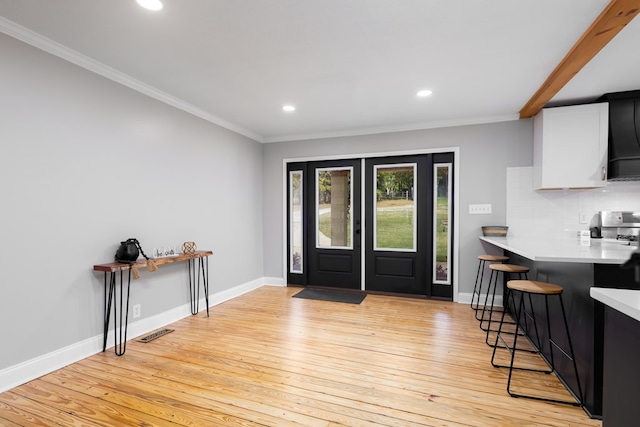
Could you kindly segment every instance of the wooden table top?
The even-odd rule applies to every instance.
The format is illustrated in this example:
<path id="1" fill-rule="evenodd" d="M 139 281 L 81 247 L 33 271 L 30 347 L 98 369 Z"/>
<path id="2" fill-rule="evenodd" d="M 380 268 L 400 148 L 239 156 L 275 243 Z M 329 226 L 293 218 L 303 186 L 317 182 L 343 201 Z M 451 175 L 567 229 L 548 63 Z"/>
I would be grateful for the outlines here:
<path id="1" fill-rule="evenodd" d="M 207 251 L 200 250 L 189 254 L 181 254 L 173 256 L 158 258 L 152 258 L 155 264 L 159 266 L 161 265 L 184 261 L 191 259 L 195 259 L 213 255 L 213 251 Z M 110 262 L 112 263 L 101 264 L 92 266 L 94 271 L 113 272 L 129 270 L 132 266 L 130 264 L 117 262 Z M 143 258 L 136 261 L 135 265 L 139 267 L 147 267 L 147 260 Z"/>

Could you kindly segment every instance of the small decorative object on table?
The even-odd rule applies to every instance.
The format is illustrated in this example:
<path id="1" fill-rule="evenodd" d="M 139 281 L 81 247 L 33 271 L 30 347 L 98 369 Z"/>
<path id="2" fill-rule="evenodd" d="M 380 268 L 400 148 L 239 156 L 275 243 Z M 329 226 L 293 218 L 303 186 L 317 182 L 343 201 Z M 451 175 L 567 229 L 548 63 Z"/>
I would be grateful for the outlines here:
<path id="1" fill-rule="evenodd" d="M 196 242 L 184 242 L 182 246 L 182 250 L 184 254 L 191 254 L 196 252 L 197 247 L 195 243 Z"/>
<path id="2" fill-rule="evenodd" d="M 179 255 L 177 248 L 177 246 L 167 246 L 165 247 L 154 248 L 153 251 L 153 257 L 157 259 L 157 258 L 161 258 L 175 256 Z"/>
<path id="3" fill-rule="evenodd" d="M 143 251 L 137 239 L 133 238 L 130 238 L 125 241 L 120 243 L 120 245 L 115 255 L 115 261 L 123 263 L 130 264 L 134 279 L 138 279 L 140 276 L 139 272 L 135 263 L 140 254 L 140 252 L 147 261 L 147 269 L 151 272 L 157 270 L 157 266 Z"/>

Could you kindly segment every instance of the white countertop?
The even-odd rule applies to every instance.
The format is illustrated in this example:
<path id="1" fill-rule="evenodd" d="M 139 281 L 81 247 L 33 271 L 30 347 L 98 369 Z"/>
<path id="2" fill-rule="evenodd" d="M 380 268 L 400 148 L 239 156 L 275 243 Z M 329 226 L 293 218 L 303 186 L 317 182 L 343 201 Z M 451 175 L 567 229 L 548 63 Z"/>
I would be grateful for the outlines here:
<path id="1" fill-rule="evenodd" d="M 548 237 L 542 238 L 508 237 L 490 237 L 480 236 L 481 240 L 534 261 L 564 262 L 610 264 L 621 264 L 629 259 L 631 255 L 639 247 L 635 246 L 625 246 L 613 243 L 606 243 L 593 239 L 589 246 L 582 245 L 578 238 L 552 238 Z"/>
<path id="2" fill-rule="evenodd" d="M 640 290 L 619 289 L 603 288 L 592 287 L 590 290 L 590 296 L 594 299 L 601 302 L 614 309 L 640 322 Z"/>

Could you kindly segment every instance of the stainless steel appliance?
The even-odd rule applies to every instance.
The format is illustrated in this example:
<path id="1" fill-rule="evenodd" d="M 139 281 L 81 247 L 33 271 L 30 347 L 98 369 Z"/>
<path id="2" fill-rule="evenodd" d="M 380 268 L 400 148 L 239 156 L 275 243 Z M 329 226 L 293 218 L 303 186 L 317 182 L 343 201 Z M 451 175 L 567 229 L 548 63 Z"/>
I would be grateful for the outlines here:
<path id="1" fill-rule="evenodd" d="M 640 211 L 599 211 L 592 219 L 590 225 L 591 237 L 595 239 L 602 239 L 603 242 L 608 242 L 634 246 L 639 246 L 640 226 Z"/>

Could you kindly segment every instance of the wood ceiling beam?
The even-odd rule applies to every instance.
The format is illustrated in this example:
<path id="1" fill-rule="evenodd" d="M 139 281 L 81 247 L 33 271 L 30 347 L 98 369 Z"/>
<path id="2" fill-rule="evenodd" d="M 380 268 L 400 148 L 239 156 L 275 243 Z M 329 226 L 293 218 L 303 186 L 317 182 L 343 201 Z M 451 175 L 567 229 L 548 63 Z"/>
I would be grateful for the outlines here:
<path id="1" fill-rule="evenodd" d="M 571 49 L 533 96 L 520 110 L 520 118 L 529 118 L 534 116 L 608 43 L 640 12 L 640 0 L 612 0 Z"/>

